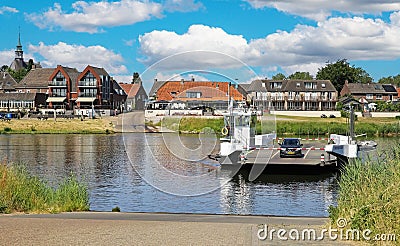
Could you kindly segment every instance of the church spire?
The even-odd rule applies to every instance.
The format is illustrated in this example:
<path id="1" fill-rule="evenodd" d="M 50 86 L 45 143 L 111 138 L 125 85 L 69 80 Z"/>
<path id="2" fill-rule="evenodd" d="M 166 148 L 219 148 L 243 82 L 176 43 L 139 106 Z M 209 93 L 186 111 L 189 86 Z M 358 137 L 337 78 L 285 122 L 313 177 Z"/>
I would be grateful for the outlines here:
<path id="1" fill-rule="evenodd" d="M 18 43 L 16 47 L 15 56 L 16 59 L 22 59 L 23 61 L 23 52 L 21 43 L 20 34 L 20 26 L 19 28 L 18 39 Z"/>

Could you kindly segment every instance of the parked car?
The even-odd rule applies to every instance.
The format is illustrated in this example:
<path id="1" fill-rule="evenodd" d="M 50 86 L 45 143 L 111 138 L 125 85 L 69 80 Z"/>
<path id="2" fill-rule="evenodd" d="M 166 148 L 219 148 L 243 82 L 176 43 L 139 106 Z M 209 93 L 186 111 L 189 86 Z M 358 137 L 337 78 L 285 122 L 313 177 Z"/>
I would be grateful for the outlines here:
<path id="1" fill-rule="evenodd" d="M 328 117 L 331 118 L 336 118 L 336 116 L 332 114 Z"/>
<path id="2" fill-rule="evenodd" d="M 300 158 L 304 156 L 301 149 L 303 145 L 304 144 L 301 144 L 299 139 L 295 138 L 285 138 L 282 143 L 279 144 L 281 148 L 280 152 L 280 156 L 281 158 L 290 157 L 296 157 Z"/>
<path id="3" fill-rule="evenodd" d="M 327 117 L 324 113 L 323 115 L 322 113 L 321 118 L 327 118 Z"/>

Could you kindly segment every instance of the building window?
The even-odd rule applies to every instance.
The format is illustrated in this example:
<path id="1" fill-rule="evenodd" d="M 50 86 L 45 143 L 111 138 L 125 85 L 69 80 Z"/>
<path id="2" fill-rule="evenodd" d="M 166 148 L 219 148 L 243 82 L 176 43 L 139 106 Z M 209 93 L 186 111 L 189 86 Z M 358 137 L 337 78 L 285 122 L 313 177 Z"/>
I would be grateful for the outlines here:
<path id="1" fill-rule="evenodd" d="M 376 97 L 377 100 L 382 100 L 383 99 L 382 94 L 377 94 Z"/>
<path id="2" fill-rule="evenodd" d="M 366 94 L 366 99 L 373 99 L 373 94 Z"/>
<path id="3" fill-rule="evenodd" d="M 323 83 L 321 84 L 322 88 L 326 88 L 326 85 L 327 84 Z"/>
<path id="4" fill-rule="evenodd" d="M 278 89 L 282 88 L 282 82 L 271 82 L 270 87 L 271 85 L 271 89 Z"/>
<path id="5" fill-rule="evenodd" d="M 200 93 L 202 92 L 186 92 L 186 97 L 189 98 L 200 98 L 202 94 Z"/>
<path id="6" fill-rule="evenodd" d="M 61 89 L 57 88 L 53 88 L 52 92 L 52 96 L 55 97 L 66 97 L 66 94 L 67 90 L 65 88 Z"/>
<path id="7" fill-rule="evenodd" d="M 300 83 L 298 81 L 296 84 L 296 87 L 300 87 Z"/>
<path id="8" fill-rule="evenodd" d="M 84 89 L 79 95 L 79 97 L 96 97 L 97 95 L 97 89 Z"/>
<path id="9" fill-rule="evenodd" d="M 317 83 L 315 82 L 307 82 L 303 83 L 305 84 L 305 89 L 317 89 Z"/>

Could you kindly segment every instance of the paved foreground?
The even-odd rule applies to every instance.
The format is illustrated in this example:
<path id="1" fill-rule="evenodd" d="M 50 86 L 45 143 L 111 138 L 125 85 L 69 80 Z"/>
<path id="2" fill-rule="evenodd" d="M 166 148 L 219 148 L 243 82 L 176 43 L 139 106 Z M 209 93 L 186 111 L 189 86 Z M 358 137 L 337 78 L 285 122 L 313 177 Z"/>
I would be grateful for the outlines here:
<path id="1" fill-rule="evenodd" d="M 85 212 L 83 213 L 70 213 L 39 215 L 26 215 L 22 214 L 12 215 L 0 215 L 0 245 L 344 245 L 345 242 L 333 241 L 325 238 L 324 242 L 311 240 L 301 241 L 289 240 L 285 241 L 279 240 L 275 231 L 273 240 L 267 239 L 263 241 L 258 238 L 257 234 L 261 229 L 260 236 L 265 236 L 264 229 L 269 231 L 283 229 L 288 231 L 294 230 L 315 229 L 319 238 L 320 231 L 329 220 L 325 218 L 281 217 L 253 216 L 209 215 L 177 214 L 147 213 L 119 213 Z M 266 229 L 264 224 L 269 225 Z"/>

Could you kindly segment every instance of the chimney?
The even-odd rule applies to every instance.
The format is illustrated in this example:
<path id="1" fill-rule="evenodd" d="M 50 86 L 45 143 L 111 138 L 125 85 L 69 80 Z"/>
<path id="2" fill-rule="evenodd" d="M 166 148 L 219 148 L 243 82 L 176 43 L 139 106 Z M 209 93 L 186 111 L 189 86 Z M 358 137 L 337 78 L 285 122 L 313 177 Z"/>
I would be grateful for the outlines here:
<path id="1" fill-rule="evenodd" d="M 156 79 L 155 77 L 154 82 L 157 82 L 157 78 Z"/>
<path id="2" fill-rule="evenodd" d="M 182 77 L 181 82 L 182 86 L 184 83 L 184 79 Z"/>
<path id="3" fill-rule="evenodd" d="M 194 82 L 195 80 L 195 79 L 192 75 L 191 81 Z"/>

